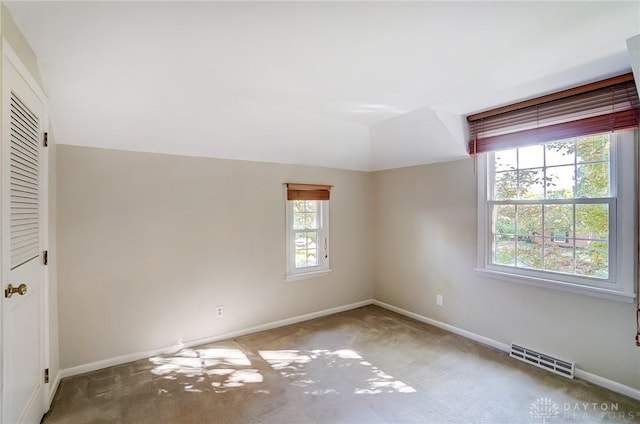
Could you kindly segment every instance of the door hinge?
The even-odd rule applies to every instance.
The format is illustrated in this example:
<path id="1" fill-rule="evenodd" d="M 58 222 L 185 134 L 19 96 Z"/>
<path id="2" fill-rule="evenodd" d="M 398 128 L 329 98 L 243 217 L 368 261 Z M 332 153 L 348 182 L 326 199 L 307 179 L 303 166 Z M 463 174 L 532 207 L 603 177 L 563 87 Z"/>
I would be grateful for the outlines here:
<path id="1" fill-rule="evenodd" d="M 48 132 L 44 132 L 43 137 L 43 145 L 44 147 L 48 147 Z"/>
<path id="2" fill-rule="evenodd" d="M 42 260 L 44 266 L 48 265 L 48 250 L 44 250 L 42 253 Z"/>
<path id="3" fill-rule="evenodd" d="M 45 384 L 49 383 L 49 368 L 46 368 L 44 371 L 44 382 Z"/>

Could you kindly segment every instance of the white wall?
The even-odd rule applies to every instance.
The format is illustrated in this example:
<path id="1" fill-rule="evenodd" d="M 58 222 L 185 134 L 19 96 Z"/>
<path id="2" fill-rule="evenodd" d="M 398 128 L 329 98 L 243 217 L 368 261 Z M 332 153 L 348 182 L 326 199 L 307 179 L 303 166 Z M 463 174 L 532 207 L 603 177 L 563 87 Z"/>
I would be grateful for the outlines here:
<path id="1" fill-rule="evenodd" d="M 636 87 L 640 87 L 640 34 L 633 36 L 627 40 L 627 47 L 636 85 Z"/>
<path id="2" fill-rule="evenodd" d="M 208 337 L 372 298 L 505 343 L 516 342 L 575 362 L 580 369 L 640 389 L 640 350 L 634 346 L 634 305 L 483 278 L 476 273 L 476 182 L 471 161 L 467 160 L 369 173 L 271 164 L 127 152 L 60 145 L 58 149 L 58 220 L 60 341 L 62 369 L 133 353 L 166 347 L 179 341 Z M 333 183 L 331 207 L 332 273 L 328 277 L 292 282 L 284 282 L 285 252 L 283 182 Z M 225 305 L 225 318 L 214 318 L 214 306 Z M 445 296 L 442 308 L 435 305 L 436 293 Z"/>
<path id="3" fill-rule="evenodd" d="M 185 341 L 208 337 L 371 298 L 371 179 L 368 173 L 320 168 L 130 152 L 60 145 L 58 149 L 58 197 L 59 301 L 61 366 L 68 368 L 118 356 L 171 346 L 181 339 Z M 330 207 L 331 272 L 329 276 L 285 283 L 285 204 L 283 184 L 287 182 L 333 184 Z M 216 305 L 224 305 L 224 318 L 216 319 L 214 311 Z"/>
<path id="4" fill-rule="evenodd" d="M 7 40 L 28 70 L 31 75 L 38 83 L 40 87 L 44 89 L 36 55 L 35 54 L 28 42 L 13 19 L 6 6 L 2 3 L 0 12 L 1 18 L 1 22 L 0 26 L 1 30 L 1 35 Z"/>
<path id="5" fill-rule="evenodd" d="M 514 342 L 575 362 L 579 368 L 640 390 L 640 349 L 634 346 L 635 310 L 633 305 L 517 284 L 481 277 L 475 272 L 477 228 L 476 183 L 471 160 L 458 161 L 376 172 L 373 176 L 375 245 L 373 259 L 374 298 L 421 315 L 506 343 Z M 436 294 L 444 295 L 443 307 L 436 306 Z"/>

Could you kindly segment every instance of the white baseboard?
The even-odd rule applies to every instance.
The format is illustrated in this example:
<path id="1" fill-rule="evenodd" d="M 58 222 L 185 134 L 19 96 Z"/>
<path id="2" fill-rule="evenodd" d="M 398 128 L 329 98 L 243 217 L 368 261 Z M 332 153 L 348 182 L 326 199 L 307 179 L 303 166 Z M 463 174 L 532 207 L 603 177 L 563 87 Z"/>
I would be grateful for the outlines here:
<path id="1" fill-rule="evenodd" d="M 49 390 L 47 407 L 50 407 L 53 401 L 55 395 L 59 386 L 61 379 L 61 372 L 59 371 L 55 377 L 53 384 L 50 385 Z"/>
<path id="2" fill-rule="evenodd" d="M 341 312 L 369 305 L 374 303 L 373 299 L 366 300 L 323 310 L 252 327 L 218 335 L 210 337 L 192 340 L 183 343 L 178 347 L 174 346 L 161 348 L 142 352 L 138 352 L 119 356 L 60 370 L 57 380 L 64 378 L 97 370 L 163 354 L 171 351 L 175 351 L 179 348 L 187 348 L 234 338 L 258 332 L 281 327 Z"/>
<path id="3" fill-rule="evenodd" d="M 424 323 L 431 325 L 480 343 L 508 353 L 510 349 L 510 345 L 424 316 L 389 304 L 381 301 L 371 299 L 315 312 L 244 329 L 211 337 L 193 340 L 183 343 L 179 348 L 187 348 L 205 344 L 229 339 L 297 323 L 373 304 Z M 60 379 L 117 365 L 162 354 L 172 350 L 176 350 L 176 346 L 168 348 L 164 348 L 129 354 L 94 362 L 70 368 L 60 370 L 50 390 L 52 400 L 59 384 Z M 588 372 L 581 369 L 575 368 L 575 377 L 640 401 L 640 390 L 622 384 L 614 381 Z"/>
<path id="4" fill-rule="evenodd" d="M 397 313 L 434 326 L 450 332 L 492 347 L 502 351 L 509 352 L 510 348 L 510 345 L 496 341 L 496 340 L 479 335 L 442 322 L 432 319 L 380 301 L 374 299 L 373 304 Z"/>
<path id="5" fill-rule="evenodd" d="M 509 353 L 510 349 L 510 345 L 493 339 L 482 336 L 436 320 L 415 313 L 374 299 L 373 304 L 397 313 L 434 326 L 494 348 Z M 640 401 L 640 390 L 622 384 L 617 382 L 588 372 L 576 367 L 574 374 L 575 377 L 610 390 L 627 396 Z"/>
<path id="6" fill-rule="evenodd" d="M 593 374 L 578 368 L 576 368 L 574 372 L 574 376 L 581 379 L 610 390 L 627 396 L 640 401 L 640 390 L 630 387 L 609 379 Z"/>

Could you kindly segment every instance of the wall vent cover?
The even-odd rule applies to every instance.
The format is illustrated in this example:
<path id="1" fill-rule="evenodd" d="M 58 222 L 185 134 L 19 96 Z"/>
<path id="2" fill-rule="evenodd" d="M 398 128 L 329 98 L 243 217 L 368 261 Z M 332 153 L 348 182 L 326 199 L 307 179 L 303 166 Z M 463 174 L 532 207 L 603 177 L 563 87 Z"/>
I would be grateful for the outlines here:
<path id="1" fill-rule="evenodd" d="M 574 363 L 567 362 L 532 350 L 515 344 L 511 344 L 510 357 L 517 359 L 535 366 L 572 379 L 574 378 Z"/>

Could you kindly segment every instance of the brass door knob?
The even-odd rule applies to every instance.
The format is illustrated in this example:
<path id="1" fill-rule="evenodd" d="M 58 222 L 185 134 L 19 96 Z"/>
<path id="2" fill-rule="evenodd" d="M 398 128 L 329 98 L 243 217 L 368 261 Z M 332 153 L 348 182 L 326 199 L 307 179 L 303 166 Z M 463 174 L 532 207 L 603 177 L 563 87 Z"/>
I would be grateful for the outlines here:
<path id="1" fill-rule="evenodd" d="M 13 294 L 25 295 L 27 292 L 27 285 L 23 283 L 16 287 L 15 287 L 11 284 L 9 284 L 5 290 L 5 298 L 11 298 Z"/>

